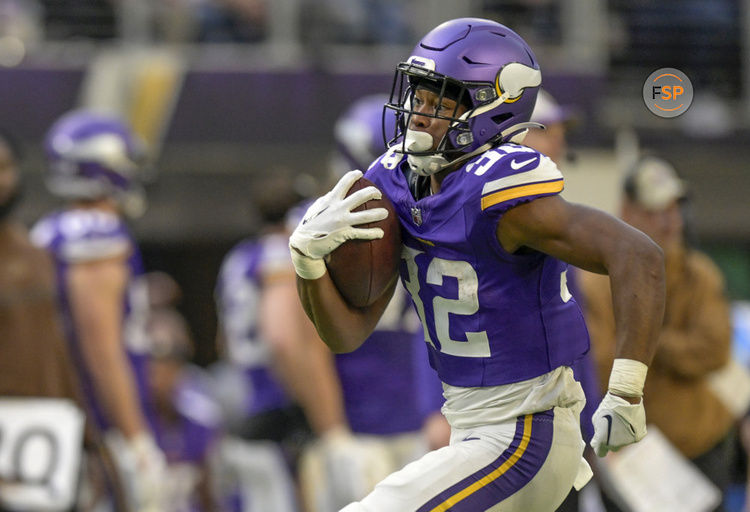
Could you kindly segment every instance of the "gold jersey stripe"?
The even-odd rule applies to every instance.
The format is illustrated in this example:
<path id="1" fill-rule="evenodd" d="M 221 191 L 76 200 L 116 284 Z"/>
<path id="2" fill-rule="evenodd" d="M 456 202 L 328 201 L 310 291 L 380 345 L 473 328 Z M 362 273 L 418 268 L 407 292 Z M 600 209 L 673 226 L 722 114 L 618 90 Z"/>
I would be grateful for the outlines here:
<path id="1" fill-rule="evenodd" d="M 503 202 L 521 197 L 549 193 L 557 193 L 562 191 L 564 187 L 564 180 L 561 179 L 556 181 L 551 182 L 526 185 L 511 188 L 496 192 L 483 197 L 481 201 L 481 206 L 482 210 Z"/>
<path id="2" fill-rule="evenodd" d="M 435 246 L 435 243 L 431 241 L 417 237 L 415 237 L 415 239 L 424 244 L 431 246 Z"/>

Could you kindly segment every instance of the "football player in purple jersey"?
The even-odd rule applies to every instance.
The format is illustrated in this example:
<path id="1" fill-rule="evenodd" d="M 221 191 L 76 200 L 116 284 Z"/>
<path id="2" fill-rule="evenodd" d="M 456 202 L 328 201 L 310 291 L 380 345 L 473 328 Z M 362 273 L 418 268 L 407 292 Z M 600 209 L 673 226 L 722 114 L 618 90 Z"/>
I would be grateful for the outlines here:
<path id="1" fill-rule="evenodd" d="M 64 325 L 74 360 L 78 367 L 88 403 L 97 424 L 106 434 L 134 510 L 151 510 L 160 505 L 160 487 L 165 457 L 155 444 L 146 411 L 149 401 L 145 377 L 147 354 L 143 325 L 148 304 L 144 286 L 138 281 L 143 270 L 139 250 L 124 220 L 124 213 L 138 213 L 144 203 L 138 179 L 143 153 L 139 141 L 123 122 L 113 117 L 85 111 L 72 111 L 56 121 L 47 133 L 45 147 L 48 160 L 47 184 L 52 193 L 66 201 L 65 207 L 40 219 L 31 232 L 33 241 L 50 252 L 54 259 Z"/>
<path id="2" fill-rule="evenodd" d="M 610 276 L 617 327 L 618 346 L 607 392 L 594 415 L 593 449 L 600 456 L 641 439 L 647 431 L 641 393 L 664 309 L 664 260 L 660 249 L 644 234 L 607 214 L 562 200 L 563 176 L 549 157 L 520 144 L 528 127 L 542 75 L 533 52 L 519 35 L 497 22 L 465 17 L 447 22 L 430 31 L 398 67 L 388 108 L 398 114 L 390 148 L 370 166 L 365 176 L 377 185 L 344 197 L 361 172 L 348 172 L 329 193 L 314 202 L 289 239 L 301 300 L 321 337 L 335 353 L 355 350 L 374 328 L 391 297 L 388 292 L 366 309 L 347 306 L 326 271 L 324 257 L 345 240 L 382 238 L 382 229 L 354 227 L 386 217 L 385 208 L 351 212 L 360 203 L 383 194 L 393 203 L 401 225 L 403 249 L 400 276 L 422 321 L 430 362 L 442 380 L 446 402 L 442 410 L 452 428 L 450 446 L 431 452 L 380 482 L 367 497 L 342 509 L 346 511 L 484 510 L 553 511 L 573 487 L 580 488 L 592 475 L 584 458 L 579 415 L 586 399 L 570 368 L 590 347 L 581 311 L 566 286 L 567 263 Z"/>
<path id="3" fill-rule="evenodd" d="M 341 430 L 335 439 L 324 439 L 312 444 L 303 457 L 300 476 L 306 507 L 311 512 L 334 512 L 347 504 L 368 494 L 379 480 L 423 455 L 427 450 L 441 447 L 448 443 L 449 427 L 439 410 L 443 403 L 441 382 L 430 368 L 418 318 L 410 304 L 408 292 L 399 285 L 388 307 L 369 338 L 355 351 L 335 356 L 336 377 L 340 383 L 348 428 Z M 389 96 L 376 94 L 363 97 L 353 102 L 338 119 L 334 128 L 336 149 L 332 165 L 333 178 L 337 180 L 349 169 L 366 167 L 386 149 L 382 134 L 384 108 Z M 385 119 L 386 132 L 395 129 L 395 115 L 387 111 Z"/>

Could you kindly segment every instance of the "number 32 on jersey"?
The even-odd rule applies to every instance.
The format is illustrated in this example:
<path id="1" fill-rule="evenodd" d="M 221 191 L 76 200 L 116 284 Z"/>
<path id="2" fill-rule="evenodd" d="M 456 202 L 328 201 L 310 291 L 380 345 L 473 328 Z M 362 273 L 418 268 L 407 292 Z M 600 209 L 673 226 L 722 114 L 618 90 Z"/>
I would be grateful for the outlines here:
<path id="1" fill-rule="evenodd" d="M 432 257 L 427 267 L 424 280 L 428 285 L 442 286 L 445 277 L 455 278 L 458 282 L 456 299 L 439 296 L 434 297 L 431 304 L 425 304 L 420 294 L 419 267 L 416 260 L 418 257 L 429 258 L 424 252 L 407 246 L 403 246 L 402 257 L 406 262 L 407 274 L 404 284 L 411 295 L 416 309 L 423 326 L 425 341 L 436 350 L 445 354 L 462 357 L 489 357 L 491 352 L 487 331 L 465 332 L 465 340 L 456 340 L 451 338 L 449 326 L 450 315 L 473 315 L 479 311 L 478 279 L 475 269 L 466 261 L 454 260 Z M 563 302 L 568 302 L 572 297 L 567 286 L 567 270 L 560 273 L 560 297 Z M 434 329 L 440 346 L 438 348 L 431 336 L 427 321 L 426 307 L 431 307 L 434 321 Z"/>
<path id="2" fill-rule="evenodd" d="M 455 340 L 451 338 L 449 327 L 449 314 L 472 315 L 479 311 L 478 278 L 475 270 L 467 261 L 451 260 L 435 257 L 431 259 L 427 267 L 425 279 L 426 283 L 437 286 L 441 286 L 445 277 L 456 278 L 459 284 L 457 298 L 434 297 L 431 304 L 425 304 L 419 294 L 420 290 L 419 268 L 415 259 L 425 252 L 405 246 L 404 245 L 402 255 L 406 263 L 408 278 L 403 281 L 411 295 L 424 329 L 425 341 L 438 351 L 447 354 L 462 357 L 487 357 L 491 355 L 489 341 L 486 331 L 466 332 L 466 340 Z M 431 336 L 427 325 L 425 307 L 431 307 L 435 330 L 440 347 L 436 346 Z"/>

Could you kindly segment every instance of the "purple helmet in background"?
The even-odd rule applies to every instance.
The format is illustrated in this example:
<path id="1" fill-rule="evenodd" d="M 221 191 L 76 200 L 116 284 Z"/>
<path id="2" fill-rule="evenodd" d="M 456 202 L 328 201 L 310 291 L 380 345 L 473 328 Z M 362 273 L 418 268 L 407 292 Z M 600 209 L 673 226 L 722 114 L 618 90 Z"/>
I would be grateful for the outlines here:
<path id="1" fill-rule="evenodd" d="M 363 97 L 355 101 L 337 120 L 334 129 L 334 134 L 337 151 L 337 157 L 334 163 L 334 173 L 337 179 L 350 170 L 355 169 L 366 170 L 372 162 L 387 149 L 386 141 L 395 136 L 396 130 L 396 117 L 393 111 L 385 109 L 385 105 L 388 101 L 388 96 L 375 94 Z"/>
<path id="2" fill-rule="evenodd" d="M 87 111 L 73 111 L 64 115 L 52 125 L 45 138 L 45 148 L 48 164 L 47 186 L 54 195 L 67 199 L 84 200 L 112 197 L 118 200 L 125 212 L 131 215 L 142 213 L 145 203 L 138 175 L 145 160 L 144 146 L 125 123 L 115 117 Z"/>
<path id="3" fill-rule="evenodd" d="M 467 158 L 497 144 L 518 138 L 527 129 L 541 82 L 541 72 L 533 51 L 520 36 L 500 23 L 480 18 L 462 18 L 445 22 L 431 31 L 417 44 L 408 60 L 398 65 L 390 98 L 387 107 L 397 112 L 400 132 L 395 139 L 399 141 L 399 151 L 410 155 L 409 163 L 418 174 L 427 175 L 437 172 L 460 156 Z M 452 112 L 432 116 L 451 121 L 450 128 L 435 150 L 419 137 L 410 137 L 409 122 L 414 112 L 411 108 L 414 91 L 422 86 L 442 96 L 457 101 L 457 109 Z M 457 110 L 460 104 L 469 109 L 460 117 Z"/>

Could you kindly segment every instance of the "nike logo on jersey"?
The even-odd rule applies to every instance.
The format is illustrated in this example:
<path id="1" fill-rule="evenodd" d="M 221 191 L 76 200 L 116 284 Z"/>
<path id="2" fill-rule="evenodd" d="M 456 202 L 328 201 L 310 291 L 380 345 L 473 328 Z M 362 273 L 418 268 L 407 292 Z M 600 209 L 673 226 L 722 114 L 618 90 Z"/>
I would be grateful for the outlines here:
<path id="1" fill-rule="evenodd" d="M 610 439 L 612 423 L 612 416 L 608 414 L 603 416 L 607 421 L 608 424 L 607 429 L 607 439 L 605 444 L 608 445 L 610 444 Z"/>
<path id="2" fill-rule="evenodd" d="M 474 440 L 478 440 L 481 438 L 475 437 L 467 437 L 462 440 L 463 441 L 469 441 Z"/>
<path id="3" fill-rule="evenodd" d="M 516 160 L 515 159 L 511 161 L 510 165 L 513 170 L 517 170 L 523 167 L 529 163 L 537 159 L 534 156 L 533 158 L 520 162 L 516 162 Z"/>

